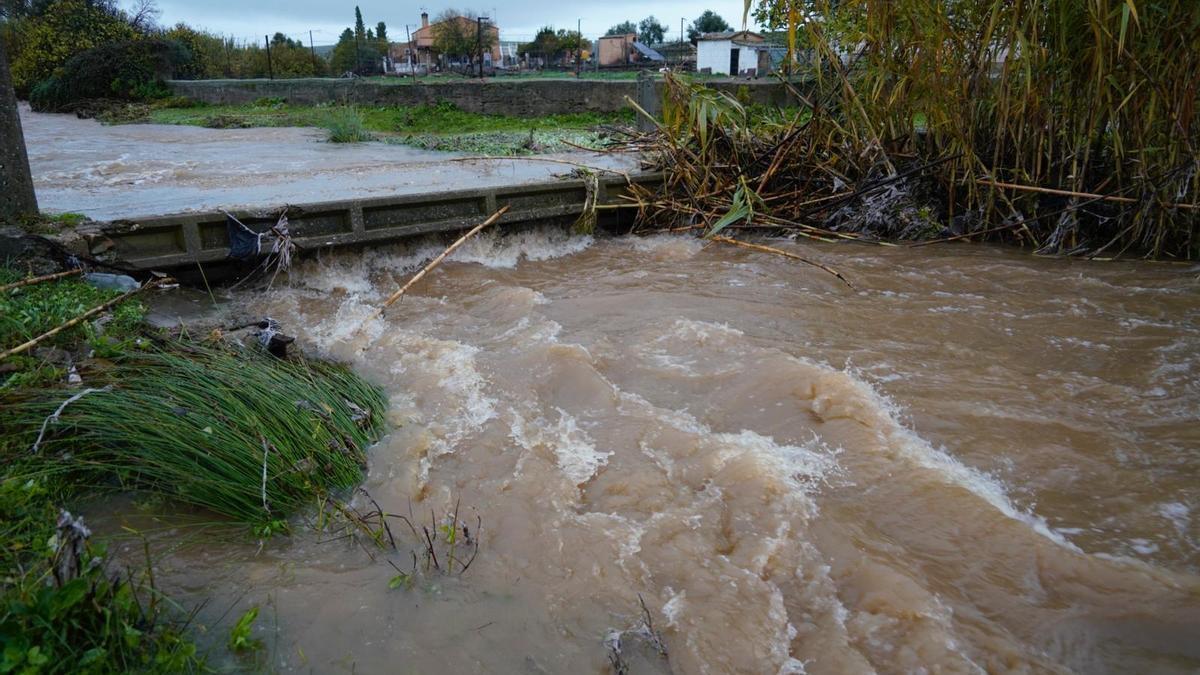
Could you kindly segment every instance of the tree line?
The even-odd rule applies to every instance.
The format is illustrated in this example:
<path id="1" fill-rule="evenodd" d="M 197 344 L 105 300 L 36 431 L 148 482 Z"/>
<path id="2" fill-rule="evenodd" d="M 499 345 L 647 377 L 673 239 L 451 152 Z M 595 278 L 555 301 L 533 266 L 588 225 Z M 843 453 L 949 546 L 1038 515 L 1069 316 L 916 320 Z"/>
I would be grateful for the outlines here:
<path id="1" fill-rule="evenodd" d="M 663 43 L 669 28 L 652 15 L 636 23 L 628 20 L 617 24 L 608 29 L 605 35 L 610 36 L 630 34 L 635 34 L 639 42 L 649 45 Z M 711 10 L 705 10 L 702 14 L 691 22 L 686 29 L 687 37 L 692 44 L 696 44 L 699 38 L 705 34 L 723 32 L 733 30 L 730 25 L 723 17 Z"/>

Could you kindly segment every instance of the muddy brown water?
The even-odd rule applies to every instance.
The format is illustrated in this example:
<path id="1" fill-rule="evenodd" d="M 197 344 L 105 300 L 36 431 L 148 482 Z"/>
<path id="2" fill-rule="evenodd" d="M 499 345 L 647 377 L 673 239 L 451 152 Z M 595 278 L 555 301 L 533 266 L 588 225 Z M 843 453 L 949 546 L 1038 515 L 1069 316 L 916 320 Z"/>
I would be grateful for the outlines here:
<path id="1" fill-rule="evenodd" d="M 185 603 L 211 599 L 200 615 L 218 645 L 236 613 L 259 604 L 269 670 L 316 672 L 607 672 L 606 636 L 639 625 L 641 595 L 669 650 L 666 661 L 633 636 L 622 643 L 635 672 L 718 673 L 1017 672 L 1195 672 L 1200 666 L 1200 481 L 1200 385 L 1200 298 L 1196 267 L 1140 263 L 1090 263 L 1038 259 L 1020 251 L 968 245 L 917 249 L 777 243 L 840 269 L 858 289 L 788 259 L 681 238 L 599 239 L 535 232 L 473 242 L 380 320 L 363 320 L 435 248 L 432 244 L 307 261 L 283 287 L 239 297 L 238 306 L 301 327 L 307 347 L 346 361 L 388 390 L 393 431 L 372 450 L 367 489 L 388 511 L 446 512 L 460 498 L 464 520 L 482 519 L 481 552 L 462 578 L 424 576 L 410 589 L 388 590 L 393 571 L 382 558 L 411 566 L 408 549 L 373 560 L 360 549 L 305 530 L 258 545 L 241 531 L 224 537 L 180 528 L 154 532 L 161 587 Z"/>

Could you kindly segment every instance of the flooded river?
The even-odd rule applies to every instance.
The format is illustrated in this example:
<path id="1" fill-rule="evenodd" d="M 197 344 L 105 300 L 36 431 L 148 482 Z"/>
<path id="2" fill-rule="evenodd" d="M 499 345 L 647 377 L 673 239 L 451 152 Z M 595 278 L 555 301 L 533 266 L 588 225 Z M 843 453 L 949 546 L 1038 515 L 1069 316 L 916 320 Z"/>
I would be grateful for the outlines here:
<path id="1" fill-rule="evenodd" d="M 388 589 L 391 566 L 411 567 L 411 535 L 397 554 L 377 554 L 304 530 L 262 543 L 179 530 L 157 533 L 160 586 L 184 603 L 212 599 L 200 616 L 219 645 L 233 618 L 251 604 L 263 607 L 256 634 L 268 643 L 267 668 L 283 672 L 608 673 L 607 637 L 640 624 L 640 595 L 667 646 L 667 660 L 629 634 L 621 646 L 635 673 L 1194 672 L 1200 667 L 1200 379 L 1200 289 L 1195 266 L 1043 260 L 1009 249 L 965 245 L 918 249 L 778 243 L 840 269 L 858 289 L 788 259 L 681 238 L 598 239 L 534 232 L 472 242 L 378 321 L 368 314 L 438 247 L 418 246 L 309 260 L 282 286 L 238 298 L 239 309 L 274 317 L 302 332 L 309 348 L 345 361 L 389 391 L 392 432 L 374 448 L 366 487 L 387 511 L 445 514 L 460 499 L 464 521 L 482 520 L 479 557 L 463 577 L 422 576 L 412 588 Z"/>
<path id="2" fill-rule="evenodd" d="M 44 211 L 81 213 L 102 220 L 220 208 L 255 207 L 454 190 L 537 181 L 572 170 L 563 164 L 526 160 L 501 160 L 481 162 L 448 162 L 454 154 L 381 143 L 334 144 L 325 142 L 325 130 L 304 128 L 211 129 L 198 127 L 146 124 L 107 126 L 71 115 L 34 113 L 21 103 L 21 116 L 39 205 Z M 636 161 L 628 157 L 587 155 L 589 164 L 625 170 L 636 167 Z M 580 160 L 577 155 L 546 155 L 551 158 Z"/>

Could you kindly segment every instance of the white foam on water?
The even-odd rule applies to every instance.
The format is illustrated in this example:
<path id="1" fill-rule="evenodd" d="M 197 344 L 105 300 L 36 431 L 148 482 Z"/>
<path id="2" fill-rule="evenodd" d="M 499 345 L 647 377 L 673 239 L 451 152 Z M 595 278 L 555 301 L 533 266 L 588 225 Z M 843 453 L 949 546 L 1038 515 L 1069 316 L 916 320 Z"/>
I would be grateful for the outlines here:
<path id="1" fill-rule="evenodd" d="M 840 470 L 836 458 L 837 453 L 815 439 L 807 446 L 780 444 L 771 438 L 750 430 L 743 430 L 738 434 L 724 433 L 712 434 L 710 439 L 718 445 L 719 456 L 723 462 L 740 454 L 751 454 L 766 464 L 772 475 L 782 476 L 793 489 L 802 493 L 808 493 L 817 488 L 832 474 Z"/>
<path id="2" fill-rule="evenodd" d="M 628 243 L 635 251 L 650 254 L 659 259 L 686 259 L 692 257 L 704 249 L 705 242 L 699 238 L 678 236 L 666 234 L 656 234 L 651 236 L 626 238 L 621 241 Z"/>
<path id="3" fill-rule="evenodd" d="M 558 419 L 554 424 L 541 417 L 528 424 L 520 414 L 514 413 L 509 435 L 524 449 L 531 450 L 537 447 L 546 447 L 554 453 L 559 469 L 574 485 L 579 486 L 587 482 L 606 464 L 613 453 L 597 450 L 593 441 L 578 425 L 577 419 L 557 407 Z"/>
<path id="4" fill-rule="evenodd" d="M 452 261 L 477 263 L 493 269 L 514 269 L 521 260 L 542 261 L 572 255 L 587 249 L 595 242 L 591 235 L 573 235 L 561 229 L 535 229 L 511 233 L 502 233 L 495 230 L 483 233 L 468 241 L 447 259 Z"/>
<path id="5" fill-rule="evenodd" d="M 1007 517 L 1027 525 L 1036 533 L 1063 547 L 1076 552 L 1083 552 L 1062 534 L 1049 526 L 1044 518 L 1031 511 L 1019 508 L 1010 499 L 1001 481 L 972 467 L 965 465 L 942 449 L 936 448 L 900 422 L 901 411 L 894 401 L 882 394 L 867 380 L 857 377 L 852 370 L 840 371 L 847 379 L 856 395 L 864 399 L 877 411 L 880 424 L 876 429 L 884 435 L 888 447 L 893 449 L 907 461 L 935 473 L 948 483 L 959 486 L 980 498 Z M 803 358 L 793 357 L 801 363 L 822 368 L 829 368 Z"/>
<path id="6" fill-rule="evenodd" d="M 667 621 L 667 625 L 671 627 L 678 627 L 678 620 L 685 608 L 686 604 L 686 591 L 681 591 L 676 593 L 669 587 L 665 589 L 670 598 L 663 605 L 661 610 Z"/>

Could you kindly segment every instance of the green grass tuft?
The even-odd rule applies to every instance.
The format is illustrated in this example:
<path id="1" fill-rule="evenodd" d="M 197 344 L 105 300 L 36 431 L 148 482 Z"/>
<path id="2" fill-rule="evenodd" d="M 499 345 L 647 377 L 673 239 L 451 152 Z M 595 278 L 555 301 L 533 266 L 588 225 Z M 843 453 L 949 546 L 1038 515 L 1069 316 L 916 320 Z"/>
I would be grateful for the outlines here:
<path id="1" fill-rule="evenodd" d="M 365 128 L 364 118 L 357 108 L 351 107 L 341 107 L 329 110 L 324 116 L 323 125 L 328 132 L 328 141 L 334 143 L 354 143 L 372 141 L 373 137 Z"/>
<path id="2" fill-rule="evenodd" d="M 74 475 L 70 482 L 95 485 L 101 483 L 159 493 L 177 501 L 202 507 L 242 522 L 270 527 L 316 499 L 357 484 L 362 480 L 367 446 L 381 435 L 384 400 L 381 391 L 339 365 L 301 360 L 280 361 L 255 349 L 174 344 L 154 351 L 131 355 L 116 365 L 108 377 L 112 390 L 92 392 L 67 406 L 40 446 L 42 475 Z M 28 441 L 17 448 L 30 448 L 43 422 L 72 392 L 52 389 L 12 406 L 13 434 Z"/>

